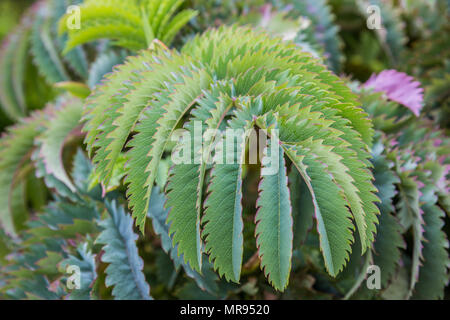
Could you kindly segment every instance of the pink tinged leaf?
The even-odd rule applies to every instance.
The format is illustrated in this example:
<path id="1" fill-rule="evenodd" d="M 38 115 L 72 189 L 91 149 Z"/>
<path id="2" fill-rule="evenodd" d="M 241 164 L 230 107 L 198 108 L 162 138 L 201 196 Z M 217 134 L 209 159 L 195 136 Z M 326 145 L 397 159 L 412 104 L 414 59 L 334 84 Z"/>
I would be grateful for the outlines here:
<path id="1" fill-rule="evenodd" d="M 434 140 L 433 145 L 435 147 L 439 147 L 442 143 L 443 141 L 440 139 L 438 138 Z"/>
<path id="2" fill-rule="evenodd" d="M 442 174 L 437 183 L 438 188 L 442 189 L 445 193 L 450 193 L 450 186 L 448 182 L 447 177 L 450 173 L 450 165 L 444 165 L 444 169 Z M 440 163 L 443 164 L 443 163 L 444 162 Z"/>
<path id="3" fill-rule="evenodd" d="M 262 16 L 261 22 L 262 26 L 268 26 L 272 18 L 272 8 L 271 4 L 266 4 L 260 8 L 260 12 Z"/>
<path id="4" fill-rule="evenodd" d="M 391 147 L 394 147 L 398 145 L 398 141 L 395 139 L 393 139 L 389 142 Z"/>
<path id="5" fill-rule="evenodd" d="M 425 184 L 423 182 L 419 181 L 417 181 L 418 189 L 419 189 L 418 194 L 419 194 L 419 198 L 423 196 L 423 192 L 421 191 L 425 186 Z"/>
<path id="6" fill-rule="evenodd" d="M 420 82 L 414 80 L 414 78 L 404 73 L 393 70 L 384 70 L 377 75 L 373 74 L 370 78 L 364 85 L 364 87 L 373 89 L 376 92 L 382 92 L 386 94 L 387 98 L 403 105 L 409 109 L 418 117 L 423 106 L 423 88 L 420 87 Z"/>

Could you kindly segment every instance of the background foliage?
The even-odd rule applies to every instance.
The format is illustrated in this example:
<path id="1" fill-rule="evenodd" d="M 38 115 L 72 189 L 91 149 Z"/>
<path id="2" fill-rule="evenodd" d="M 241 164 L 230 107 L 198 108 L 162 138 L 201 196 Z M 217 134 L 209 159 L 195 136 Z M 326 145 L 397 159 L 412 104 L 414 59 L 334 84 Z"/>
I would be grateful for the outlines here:
<path id="1" fill-rule="evenodd" d="M 450 176 L 449 101 L 450 90 L 449 1 L 319 0 L 292 1 L 274 0 L 225 1 L 217 0 L 155 1 L 137 0 L 117 11 L 118 0 L 91 1 L 66 0 L 8 1 L 0 2 L 0 70 L 0 148 L 0 299 L 440 299 L 448 299 L 448 244 L 450 208 L 449 181 Z M 215 85 L 191 115 L 209 126 L 220 125 L 218 111 L 235 117 L 226 125 L 242 127 L 259 116 L 258 127 L 268 129 L 275 125 L 313 151 L 326 150 L 301 138 L 306 131 L 330 144 L 339 139 L 325 131 L 313 131 L 319 126 L 341 129 L 364 166 L 353 163 L 344 144 L 337 157 L 323 156 L 338 184 L 324 183 L 308 154 L 286 147 L 279 174 L 279 208 L 272 199 L 274 181 L 265 178 L 258 186 L 260 165 L 214 168 L 211 179 L 205 172 L 205 184 L 193 186 L 192 193 L 200 192 L 200 201 L 178 203 L 192 182 L 181 180 L 193 168 L 172 167 L 167 154 L 175 145 L 159 146 L 160 160 L 149 163 L 154 168 L 146 203 L 141 192 L 141 171 L 128 169 L 144 167 L 146 136 L 156 131 L 157 114 L 140 114 L 136 108 L 145 108 L 149 96 L 160 100 L 161 122 L 168 128 L 181 125 L 171 117 L 180 117 L 176 108 L 164 116 L 164 100 L 181 85 L 180 102 L 191 101 L 209 80 Z M 316 222 L 307 180 L 295 168 L 295 158 L 288 153 L 304 156 L 321 193 L 334 196 L 333 203 L 340 227 L 332 230 L 331 252 L 342 272 L 331 272 L 320 224 Z M 243 230 L 242 237 L 230 238 L 232 249 L 240 251 L 241 261 L 219 258 L 228 256 L 220 241 L 230 234 L 217 232 L 219 192 L 242 184 L 241 207 L 228 207 L 242 212 L 242 220 L 233 221 Z M 302 127 L 300 108 L 276 106 L 274 114 L 258 114 L 257 90 L 280 94 L 272 83 L 285 81 L 307 88 L 304 93 L 317 98 L 298 102 L 311 105 L 311 113 Z M 262 72 L 236 74 L 236 79 L 227 73 L 243 42 L 257 56 L 265 45 L 280 54 L 269 62 L 311 74 L 308 84 L 282 72 L 271 72 L 249 59 L 249 67 Z M 358 131 L 367 139 L 361 141 L 319 96 L 324 93 L 349 106 L 347 116 L 361 106 L 373 125 Z M 399 80 L 399 86 L 384 91 L 364 84 L 372 76 L 390 68 L 413 76 L 414 80 Z M 283 40 L 254 42 L 257 37 L 236 29 L 194 38 L 208 29 L 232 24 L 256 28 Z M 83 3 L 87 27 L 80 31 L 64 29 L 66 6 Z M 281 223 L 292 230 L 292 239 L 287 231 L 278 252 L 270 245 L 273 225 L 270 212 L 283 212 Z M 373 263 L 381 267 L 381 290 L 368 290 L 365 284 L 366 268 Z M 368 4 L 381 7 L 383 30 L 369 30 L 366 26 Z M 70 264 L 81 267 L 81 290 L 68 290 Z M 415 109 L 401 97 L 422 96 L 415 86 L 424 88 L 424 102 Z M 359 185 L 354 192 L 340 166 L 340 155 Z M 232 109 L 239 104 L 251 111 L 251 115 Z M 291 43 L 308 55 L 289 52 Z M 219 59 L 207 48 L 215 42 Z M 322 72 L 322 64 L 342 79 Z M 287 55 L 299 65 L 282 64 Z M 202 208 L 202 191 L 211 195 Z M 188 118 L 181 114 L 182 123 L 190 130 Z M 196 237 L 206 239 L 205 248 L 199 246 Z M 180 233 L 191 222 L 192 233 Z M 318 206 L 326 218 L 327 208 L 322 203 Z M 123 115 L 125 103 L 133 113 Z M 203 212 L 205 217 L 200 228 L 198 217 Z M 290 259 L 274 259 L 281 252 Z M 315 118 L 315 112 L 323 112 L 324 118 Z M 236 99 L 235 92 L 250 99 Z M 293 105 L 297 97 L 287 96 Z M 150 94 L 146 88 L 159 87 Z M 213 101 L 217 111 L 208 109 Z M 368 182 L 373 177 L 374 190 Z"/>

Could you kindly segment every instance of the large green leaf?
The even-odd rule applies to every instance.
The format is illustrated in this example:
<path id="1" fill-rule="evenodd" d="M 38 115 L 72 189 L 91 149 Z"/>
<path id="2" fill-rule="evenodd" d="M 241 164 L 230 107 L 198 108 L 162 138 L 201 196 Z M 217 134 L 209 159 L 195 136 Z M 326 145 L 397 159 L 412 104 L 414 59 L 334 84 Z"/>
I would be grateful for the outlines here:
<path id="1" fill-rule="evenodd" d="M 262 160 L 262 176 L 259 188 L 259 197 L 257 201 L 258 210 L 255 218 L 258 253 L 261 260 L 261 266 L 272 285 L 278 290 L 282 291 L 287 287 L 291 266 L 293 234 L 293 228 L 292 211 L 283 149 L 277 142 L 270 139 L 265 152 L 265 156 Z M 275 144 L 275 148 L 271 147 Z M 270 161 L 276 160 L 274 163 Z"/>

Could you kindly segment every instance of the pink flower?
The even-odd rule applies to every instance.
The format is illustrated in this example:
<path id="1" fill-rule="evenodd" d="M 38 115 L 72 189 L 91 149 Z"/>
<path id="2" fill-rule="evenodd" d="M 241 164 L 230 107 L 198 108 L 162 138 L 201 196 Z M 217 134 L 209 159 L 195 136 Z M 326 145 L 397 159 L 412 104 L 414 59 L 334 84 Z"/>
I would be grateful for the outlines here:
<path id="1" fill-rule="evenodd" d="M 420 87 L 420 83 L 414 80 L 414 78 L 404 73 L 393 70 L 384 70 L 377 75 L 373 74 L 370 78 L 363 86 L 367 88 L 371 88 L 376 92 L 384 92 L 388 99 L 400 103 L 408 108 L 418 117 L 423 106 L 423 88 Z"/>

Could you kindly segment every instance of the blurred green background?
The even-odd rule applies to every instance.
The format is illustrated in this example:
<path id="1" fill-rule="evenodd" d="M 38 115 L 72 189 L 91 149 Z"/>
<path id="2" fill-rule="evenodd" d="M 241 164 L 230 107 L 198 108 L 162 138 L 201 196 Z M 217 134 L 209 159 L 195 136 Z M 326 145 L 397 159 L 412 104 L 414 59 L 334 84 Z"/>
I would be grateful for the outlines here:
<path id="1" fill-rule="evenodd" d="M 15 25 L 19 22 L 22 12 L 34 2 L 33 0 L 0 0 L 0 40 L 4 38 L 8 33 L 9 31 L 13 29 Z"/>

